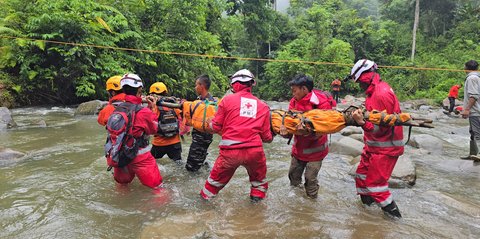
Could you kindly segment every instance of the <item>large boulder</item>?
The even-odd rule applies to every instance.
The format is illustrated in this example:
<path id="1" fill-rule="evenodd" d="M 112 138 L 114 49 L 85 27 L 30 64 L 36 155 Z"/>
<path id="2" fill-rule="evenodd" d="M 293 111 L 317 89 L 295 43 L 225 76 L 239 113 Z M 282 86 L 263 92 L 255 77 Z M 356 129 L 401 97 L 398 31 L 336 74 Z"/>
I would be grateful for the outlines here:
<path id="1" fill-rule="evenodd" d="M 349 136 L 355 134 L 363 134 L 363 132 L 362 128 L 353 126 L 349 126 L 345 128 L 340 131 L 341 135 L 345 136 Z"/>
<path id="2" fill-rule="evenodd" d="M 419 109 L 422 105 L 426 105 L 427 106 L 432 105 L 433 101 L 431 100 L 423 99 L 419 99 L 417 100 L 411 100 L 404 102 L 404 105 L 406 105 L 410 106 L 414 109 Z"/>
<path id="3" fill-rule="evenodd" d="M 98 114 L 98 112 L 109 102 L 97 100 L 93 100 L 93 101 L 84 102 L 78 106 L 75 112 L 75 115 L 93 115 Z"/>
<path id="4" fill-rule="evenodd" d="M 412 186 L 415 184 L 416 180 L 416 168 L 414 163 L 408 156 L 402 155 L 398 159 L 393 171 L 391 177 L 389 181 L 390 187 L 396 187 L 396 188 L 408 186 Z"/>
<path id="5" fill-rule="evenodd" d="M 354 139 L 362 143 L 364 142 L 364 138 L 363 140 L 364 135 L 362 134 L 351 134 L 353 135 L 349 135 L 349 137 Z"/>
<path id="6" fill-rule="evenodd" d="M 0 107 L 0 131 L 5 130 L 5 129 L 15 127 L 16 125 L 15 121 L 13 120 L 11 116 L 11 112 L 5 107 Z"/>
<path id="7" fill-rule="evenodd" d="M 429 153 L 434 154 L 442 154 L 443 150 L 443 141 L 440 139 L 436 137 L 426 134 L 420 134 L 418 135 L 413 135 L 408 143 L 408 145 L 409 145 L 413 147 L 427 150 Z"/>
<path id="8" fill-rule="evenodd" d="M 25 155 L 24 153 L 16 151 L 6 148 L 0 148 L 0 166 L 8 165 L 13 163 L 17 162 L 22 159 Z"/>
<path id="9" fill-rule="evenodd" d="M 342 137 L 337 141 L 332 141 L 329 151 L 333 153 L 341 154 L 350 156 L 355 157 L 361 154 L 363 149 L 364 144 L 361 142 L 357 140 L 353 139 L 349 137 Z"/>
<path id="10" fill-rule="evenodd" d="M 415 164 L 408 157 L 402 156 L 398 159 L 391 176 L 388 182 L 390 188 L 403 188 L 409 186 L 413 186 L 416 181 L 416 171 Z M 349 174 L 354 177 L 359 164 L 359 162 L 350 168 Z"/>

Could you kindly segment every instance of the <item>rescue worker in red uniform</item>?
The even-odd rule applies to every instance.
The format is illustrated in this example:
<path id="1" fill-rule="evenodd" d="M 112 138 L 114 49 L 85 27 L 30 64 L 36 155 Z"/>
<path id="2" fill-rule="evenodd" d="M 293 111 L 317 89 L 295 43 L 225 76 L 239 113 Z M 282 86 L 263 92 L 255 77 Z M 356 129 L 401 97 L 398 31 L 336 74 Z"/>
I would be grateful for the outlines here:
<path id="1" fill-rule="evenodd" d="M 262 142 L 271 142 L 273 138 L 270 128 L 270 114 L 268 105 L 261 101 L 251 93 L 252 88 L 255 84 L 254 75 L 248 70 L 244 69 L 235 73 L 231 78 L 231 86 L 234 93 L 224 97 L 218 107 L 218 110 L 210 124 L 211 129 L 222 136 L 222 140 L 219 144 L 219 155 L 207 180 L 204 187 L 200 193 L 203 198 L 207 200 L 216 196 L 219 192 L 230 180 L 239 166 L 244 166 L 248 173 L 251 186 L 250 195 L 252 202 L 256 202 L 265 198 L 268 187 L 268 183 L 266 179 L 266 158 L 263 149 Z"/>
<path id="2" fill-rule="evenodd" d="M 288 175 L 292 186 L 299 186 L 302 181 L 302 176 L 304 173 L 305 181 L 304 185 L 307 196 L 311 198 L 317 198 L 319 187 L 317 177 L 322 164 L 322 161 L 328 153 L 328 142 L 327 135 L 318 136 L 312 135 L 305 136 L 295 135 L 292 150 L 292 158 Z M 299 74 L 293 78 L 293 80 L 288 83 L 291 88 L 293 97 L 290 101 L 289 110 L 300 111 L 304 112 L 314 109 L 324 109 L 329 110 L 336 106 L 335 100 L 330 101 L 325 94 L 320 91 L 313 88 L 314 84 L 311 78 L 303 74 Z"/>
<path id="3" fill-rule="evenodd" d="M 121 184 L 128 184 L 137 176 L 141 183 L 146 186 L 152 188 L 156 188 L 160 186 L 162 182 L 162 178 L 155 159 L 150 152 L 151 147 L 149 145 L 147 136 L 154 134 L 157 134 L 158 128 L 157 115 L 153 113 L 151 109 L 156 105 L 155 99 L 152 97 L 147 97 L 148 106 L 141 109 L 135 114 L 135 118 L 133 122 L 132 135 L 138 139 L 143 139 L 144 142 L 139 146 L 139 150 L 136 157 L 126 166 L 122 168 L 115 167 L 113 176 L 116 181 Z M 135 74 L 125 74 L 120 81 L 123 92 L 126 94 L 125 101 L 135 104 L 142 104 L 142 99 L 141 97 L 143 85 L 141 78 Z"/>
<path id="4" fill-rule="evenodd" d="M 361 160 L 356 172 L 355 178 L 357 191 L 361 198 L 362 203 L 366 205 L 370 205 L 376 202 L 386 214 L 395 218 L 401 218 L 400 212 L 388 188 L 388 181 L 399 156 L 403 154 L 404 150 L 403 135 L 403 130 L 402 126 L 378 126 L 364 120 L 361 110 L 357 110 L 352 115 L 354 119 L 364 130 L 364 141 L 365 145 L 361 156 Z M 366 95 L 365 106 L 368 111 L 376 110 L 381 111 L 385 110 L 388 114 L 399 113 L 401 112 L 398 99 L 390 86 L 385 82 L 381 80 L 379 73 L 376 72 L 377 68 L 375 62 L 365 59 L 360 59 L 353 67 L 350 74 L 353 80 L 365 91 Z"/>
<path id="5" fill-rule="evenodd" d="M 109 96 L 109 101 L 107 105 L 99 112 L 98 116 L 97 121 L 100 125 L 105 126 L 107 122 L 109 117 L 115 109 L 115 106 L 125 101 L 125 95 L 122 91 L 120 81 L 122 77 L 123 76 L 117 75 L 109 78 L 106 83 L 106 89 Z"/>

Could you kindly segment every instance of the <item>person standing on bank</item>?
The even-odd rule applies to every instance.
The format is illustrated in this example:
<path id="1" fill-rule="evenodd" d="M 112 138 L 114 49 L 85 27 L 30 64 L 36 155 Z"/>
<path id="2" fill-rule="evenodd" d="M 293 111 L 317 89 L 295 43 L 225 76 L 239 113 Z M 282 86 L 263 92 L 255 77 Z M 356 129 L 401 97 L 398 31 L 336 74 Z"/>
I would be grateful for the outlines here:
<path id="1" fill-rule="evenodd" d="M 444 112 L 449 115 L 454 111 L 455 103 L 456 99 L 458 98 L 459 90 L 462 86 L 462 84 L 458 84 L 460 85 L 453 85 L 450 89 L 448 97 L 449 101 L 449 108 L 448 112 Z"/>
<path id="2" fill-rule="evenodd" d="M 396 218 L 401 218 L 400 212 L 388 188 L 388 180 L 400 155 L 404 153 L 403 130 L 402 126 L 377 126 L 370 122 L 364 120 L 362 109 L 358 109 L 351 114 L 357 123 L 364 131 L 364 145 L 360 163 L 356 171 L 355 178 L 357 192 L 360 196 L 362 203 L 369 206 L 374 203 L 380 206 L 386 215 Z M 365 92 L 366 96 L 365 103 L 365 107 L 367 111 L 377 110 L 384 111 L 388 114 L 401 113 L 399 102 L 393 90 L 386 82 L 382 81 L 380 76 L 377 72 L 377 66 L 375 62 L 365 59 L 360 59 L 353 67 L 351 71 L 351 77 Z"/>
<path id="3" fill-rule="evenodd" d="M 332 92 L 333 97 L 337 104 L 338 102 L 339 104 L 339 95 L 341 88 L 341 83 L 340 79 L 336 78 L 331 84 Z"/>
<path id="4" fill-rule="evenodd" d="M 479 100 L 480 94 L 480 73 L 478 72 L 478 68 L 479 64 L 475 60 L 471 60 L 465 63 L 465 68 L 464 68 L 467 72 L 467 76 L 465 80 L 463 111 L 461 113 L 462 117 L 469 120 L 470 130 L 469 128 L 470 136 L 470 150 L 469 155 L 465 157 L 461 157 L 462 159 L 473 160 L 479 162 L 480 160 L 478 145 L 480 142 L 480 104 Z"/>
<path id="5" fill-rule="evenodd" d="M 213 134 L 205 132 L 201 132 L 193 128 L 192 133 L 192 143 L 190 146 L 189 153 L 187 158 L 187 162 L 185 167 L 188 171 L 195 172 L 199 170 L 204 163 L 208 154 L 207 151 L 209 146 L 212 142 L 213 138 Z M 195 86 L 195 90 L 198 95 L 197 100 L 213 102 L 218 102 L 209 92 L 211 81 L 208 75 L 201 75 L 196 79 Z"/>

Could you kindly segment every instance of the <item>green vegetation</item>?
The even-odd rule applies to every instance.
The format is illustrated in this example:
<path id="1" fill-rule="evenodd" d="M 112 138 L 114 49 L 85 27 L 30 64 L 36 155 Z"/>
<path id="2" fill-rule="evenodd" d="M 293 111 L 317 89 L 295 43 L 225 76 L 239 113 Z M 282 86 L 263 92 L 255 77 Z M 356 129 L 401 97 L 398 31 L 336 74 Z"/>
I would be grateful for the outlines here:
<path id="1" fill-rule="evenodd" d="M 213 79 L 212 92 L 221 96 L 228 87 L 228 75 L 241 68 L 248 68 L 256 74 L 259 83 L 255 93 L 264 99 L 288 99 L 290 89 L 285 85 L 296 73 L 303 72 L 312 75 L 318 88 L 327 89 L 334 78 L 348 75 L 350 67 L 346 66 L 361 58 L 369 58 L 384 66 L 398 66 L 461 69 L 466 61 L 472 59 L 480 60 L 480 1 L 437 0 L 434 4 L 420 0 L 420 17 L 416 40 L 416 51 L 414 62 L 410 59 L 415 6 L 415 0 L 292 0 L 288 15 L 273 11 L 271 0 L 126 0 L 122 1 L 106 0 L 93 1 L 89 0 L 0 0 L 0 73 L 0 84 L 4 87 L 1 98 L 2 102 L 15 98 L 16 105 L 61 104 L 73 104 L 90 99 L 105 98 L 104 83 L 109 76 L 131 72 L 139 74 L 148 85 L 158 81 L 163 81 L 174 95 L 190 99 L 194 97 L 194 78 L 201 74 L 209 74 Z M 389 82 L 401 99 L 428 98 L 438 101 L 444 98 L 452 84 L 461 82 L 466 74 L 461 72 L 381 68 L 382 78 Z M 169 52 L 315 62 L 334 62 L 340 65 L 255 61 L 174 55 L 143 51 L 128 51 L 94 47 L 92 45 Z M 65 45 L 41 40 L 75 43 L 86 45 Z M 350 93 L 356 93 L 357 87 L 349 87 Z"/>

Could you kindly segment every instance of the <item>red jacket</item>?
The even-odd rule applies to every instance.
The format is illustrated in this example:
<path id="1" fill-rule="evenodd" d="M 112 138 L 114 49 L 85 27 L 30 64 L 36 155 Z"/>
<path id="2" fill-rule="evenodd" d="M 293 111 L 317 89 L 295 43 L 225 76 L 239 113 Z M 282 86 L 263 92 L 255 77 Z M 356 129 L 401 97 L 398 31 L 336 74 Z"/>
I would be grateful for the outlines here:
<path id="1" fill-rule="evenodd" d="M 124 102 L 125 100 L 125 96 L 127 96 L 123 93 L 119 93 L 121 94 L 116 95 L 109 99 L 109 101 L 108 105 L 103 108 L 99 113 L 98 116 L 97 121 L 100 125 L 105 126 L 108 120 L 108 119 L 115 109 L 115 107 L 113 104 L 117 102 Z"/>
<path id="2" fill-rule="evenodd" d="M 294 135 L 294 143 L 292 149 L 292 156 L 300 160 L 305 161 L 320 161 L 324 159 L 328 153 L 328 144 L 327 135 L 317 136 L 306 136 Z M 298 101 L 294 98 L 291 99 L 289 106 L 289 110 L 306 111 L 314 109 L 332 109 L 331 103 L 326 96 L 319 91 L 314 89 L 314 90 Z"/>
<path id="3" fill-rule="evenodd" d="M 459 90 L 462 87 L 459 85 L 455 85 L 453 86 L 452 86 L 449 92 L 448 98 L 449 97 L 458 98 Z"/>
<path id="4" fill-rule="evenodd" d="M 238 92 L 224 97 L 219 104 L 218 109 L 212 121 L 212 127 L 214 131 L 222 135 L 222 139 L 219 145 L 220 149 L 232 149 L 254 147 L 261 147 L 263 142 L 270 142 L 272 139 L 272 134 L 270 130 L 270 110 L 267 104 L 266 104 L 251 94 L 251 88 L 246 88 Z"/>
<path id="5" fill-rule="evenodd" d="M 394 130 L 392 132 L 392 127 L 378 126 L 367 121 L 363 127 L 364 131 L 364 141 L 365 143 L 364 150 L 368 152 L 393 156 L 399 156 L 403 154 L 404 149 L 403 134 L 403 130 L 402 126 L 394 126 Z M 366 94 L 365 106 L 368 111 L 376 110 L 381 111 L 386 110 L 388 114 L 399 113 L 401 112 L 399 102 L 391 87 L 385 82 L 380 80 L 380 74 L 373 72 L 369 72 L 361 75 L 361 78 L 371 79 L 372 74 L 376 74 L 371 84 L 365 92 Z"/>
<path id="6" fill-rule="evenodd" d="M 137 138 L 143 135 L 152 135 L 157 133 L 158 127 L 157 115 L 148 108 L 144 107 L 136 113 L 135 119 L 133 125 L 132 131 L 132 135 Z M 136 104 L 141 104 L 142 99 L 139 97 L 128 95 L 125 97 L 125 101 Z M 148 158 L 150 154 L 145 151 L 142 155 L 140 152 L 144 152 L 140 148 L 138 156 L 131 162 L 138 162 Z M 143 149 L 147 148 L 148 146 Z"/>

